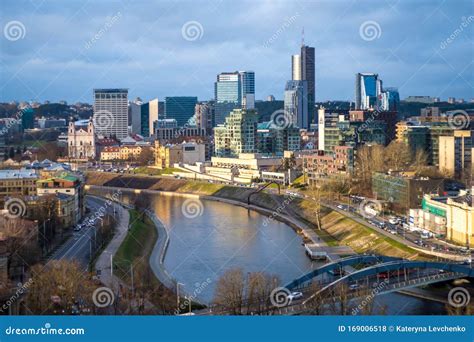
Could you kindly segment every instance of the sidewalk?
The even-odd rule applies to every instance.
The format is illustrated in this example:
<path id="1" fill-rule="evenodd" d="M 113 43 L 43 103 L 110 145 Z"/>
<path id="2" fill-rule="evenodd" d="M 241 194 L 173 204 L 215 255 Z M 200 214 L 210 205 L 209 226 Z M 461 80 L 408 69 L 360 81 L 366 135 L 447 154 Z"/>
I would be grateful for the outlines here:
<path id="1" fill-rule="evenodd" d="M 124 285 L 122 281 L 113 275 L 111 270 L 112 258 L 115 254 L 125 238 L 127 236 L 129 223 L 130 218 L 129 211 L 119 204 L 113 203 L 117 214 L 116 219 L 117 224 L 116 227 L 116 231 L 112 239 L 109 243 L 106 248 L 97 259 L 94 269 L 101 271 L 100 278 L 102 283 L 110 288 L 116 288 L 118 284 Z"/>

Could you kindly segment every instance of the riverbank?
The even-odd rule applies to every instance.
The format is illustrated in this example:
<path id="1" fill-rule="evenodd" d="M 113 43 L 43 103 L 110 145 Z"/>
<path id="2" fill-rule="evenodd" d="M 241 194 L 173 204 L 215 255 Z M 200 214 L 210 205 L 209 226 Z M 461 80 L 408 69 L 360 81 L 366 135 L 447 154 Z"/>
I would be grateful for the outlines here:
<path id="1" fill-rule="evenodd" d="M 324 243 L 329 246 L 347 246 L 357 253 L 373 253 L 390 256 L 411 259 L 425 259 L 429 257 L 420 252 L 397 241 L 381 234 L 373 229 L 342 214 L 330 208 L 321 206 L 321 229 L 317 229 L 316 216 L 314 212 L 315 204 L 307 199 L 268 193 L 258 193 L 252 195 L 250 209 L 255 210 L 272 218 L 280 220 L 286 223 L 306 238 L 308 242 Z M 87 184 L 91 187 L 96 186 L 104 186 L 110 188 L 132 188 L 137 192 L 168 194 L 175 196 L 192 196 L 211 200 L 224 201 L 236 205 L 247 207 L 247 199 L 256 189 L 235 186 L 170 178 L 154 177 L 141 177 L 109 174 L 101 175 L 94 172 L 89 175 Z"/>

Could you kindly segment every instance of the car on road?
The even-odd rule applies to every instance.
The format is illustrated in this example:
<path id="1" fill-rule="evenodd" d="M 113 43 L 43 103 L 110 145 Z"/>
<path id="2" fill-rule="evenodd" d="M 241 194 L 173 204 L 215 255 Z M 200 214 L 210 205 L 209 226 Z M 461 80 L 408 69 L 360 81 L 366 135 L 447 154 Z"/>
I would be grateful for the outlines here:
<path id="1" fill-rule="evenodd" d="M 356 290 L 360 288 L 359 284 L 351 284 L 350 286 L 349 284 L 349 289 L 352 290 Z"/>
<path id="2" fill-rule="evenodd" d="M 390 217 L 389 219 L 389 223 L 394 225 L 398 223 L 400 221 L 395 217 Z"/>
<path id="3" fill-rule="evenodd" d="M 301 299 L 303 297 L 303 293 L 301 292 L 291 292 L 288 296 L 288 298 L 290 301 L 298 299 Z"/>
<path id="4" fill-rule="evenodd" d="M 391 230 L 390 233 L 394 235 L 397 235 L 398 234 L 396 230 Z"/>
<path id="5" fill-rule="evenodd" d="M 337 205 L 337 208 L 342 210 L 346 210 L 345 209 L 343 205 Z"/>

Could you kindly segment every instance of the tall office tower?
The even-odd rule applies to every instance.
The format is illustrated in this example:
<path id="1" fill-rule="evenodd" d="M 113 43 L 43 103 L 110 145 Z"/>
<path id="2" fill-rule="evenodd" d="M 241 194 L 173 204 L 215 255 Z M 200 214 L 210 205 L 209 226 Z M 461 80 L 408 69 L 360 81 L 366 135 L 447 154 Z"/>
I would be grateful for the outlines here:
<path id="1" fill-rule="evenodd" d="M 399 108 L 400 102 L 399 93 L 397 88 L 387 87 L 386 89 L 382 89 L 380 97 L 380 106 L 381 110 L 386 111 L 390 111 L 397 112 Z"/>
<path id="2" fill-rule="evenodd" d="M 242 103 L 242 108 L 247 109 L 255 109 L 255 73 L 252 71 L 239 71 L 239 75 L 241 84 L 241 90 L 242 98 L 241 105 Z"/>
<path id="3" fill-rule="evenodd" d="M 307 81 L 292 80 L 287 82 L 285 89 L 284 100 L 284 110 L 286 115 L 291 119 L 291 123 L 297 127 L 305 129 L 309 129 L 310 120 L 308 113 L 308 96 Z"/>
<path id="4" fill-rule="evenodd" d="M 235 109 L 225 118 L 225 124 L 214 128 L 215 155 L 221 157 L 237 157 L 241 153 L 257 153 L 257 131 L 258 115 L 255 110 Z"/>
<path id="5" fill-rule="evenodd" d="M 140 98 L 136 98 L 134 101 L 130 101 L 129 106 L 130 120 L 132 128 L 132 133 L 137 134 L 142 134 L 141 130 L 142 124 L 141 125 L 142 119 L 142 108 L 143 102 Z"/>
<path id="6" fill-rule="evenodd" d="M 308 112 L 310 123 L 314 123 L 315 111 L 314 105 L 315 103 L 315 51 L 314 47 L 310 47 L 303 44 L 301 47 L 301 80 L 307 81 L 308 93 Z"/>
<path id="7" fill-rule="evenodd" d="M 145 137 L 149 137 L 153 135 L 156 127 L 156 123 L 158 119 L 159 113 L 159 102 L 157 98 L 146 103 L 143 103 L 139 98 L 134 101 L 130 103 L 130 109 L 132 128 L 132 133 L 141 135 Z"/>
<path id="8" fill-rule="evenodd" d="M 301 70 L 301 56 L 299 55 L 292 55 L 292 80 L 297 81 L 301 80 L 302 79 Z"/>
<path id="9" fill-rule="evenodd" d="M 215 124 L 220 124 L 224 123 L 225 119 L 233 109 L 239 108 L 248 109 L 253 109 L 255 105 L 255 75 L 253 71 L 237 71 L 235 72 L 225 72 L 218 75 L 215 84 Z"/>
<path id="10" fill-rule="evenodd" d="M 356 73 L 355 92 L 355 108 L 364 110 L 376 107 L 378 103 L 378 99 L 381 94 L 381 83 L 378 79 L 378 74 L 370 73 Z"/>
<path id="11" fill-rule="evenodd" d="M 22 109 L 21 122 L 21 130 L 23 131 L 26 129 L 33 129 L 34 127 L 34 112 L 33 108 L 29 107 Z"/>
<path id="12" fill-rule="evenodd" d="M 148 136 L 152 136 L 157 126 L 157 122 L 159 118 L 160 114 L 160 104 L 158 99 L 153 99 L 148 102 L 148 112 L 149 110 L 148 119 Z M 161 114 L 164 116 L 164 113 Z"/>
<path id="13" fill-rule="evenodd" d="M 178 97 L 165 97 L 165 119 L 176 119 L 178 126 L 181 127 L 185 126 L 188 122 L 194 115 L 195 111 L 195 107 L 197 102 L 197 97 L 185 96 Z"/>
<path id="14" fill-rule="evenodd" d="M 127 137 L 128 133 L 128 89 L 94 89 L 94 113 L 93 117 L 95 130 L 98 135 L 102 135 L 106 137 L 115 137 L 118 139 L 123 139 Z"/>
<path id="15" fill-rule="evenodd" d="M 214 126 L 215 106 L 213 100 L 208 102 L 203 102 L 196 104 L 195 109 L 195 116 L 196 124 L 198 128 L 202 128 L 206 130 L 206 133 L 211 133 L 212 129 Z"/>

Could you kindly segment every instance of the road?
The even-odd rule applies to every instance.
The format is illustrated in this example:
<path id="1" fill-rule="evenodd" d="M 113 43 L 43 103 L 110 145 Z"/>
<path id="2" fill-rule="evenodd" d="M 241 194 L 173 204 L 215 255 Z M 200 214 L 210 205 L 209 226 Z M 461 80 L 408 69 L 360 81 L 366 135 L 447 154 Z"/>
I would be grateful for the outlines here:
<path id="1" fill-rule="evenodd" d="M 325 206 L 342 214 L 362 224 L 370 227 L 381 234 L 410 247 L 422 250 L 428 254 L 437 255 L 442 258 L 459 261 L 464 261 L 472 258 L 470 250 L 466 250 L 461 247 L 452 245 L 444 241 L 433 238 L 422 238 L 420 232 L 413 232 L 403 228 L 400 224 L 392 224 L 383 216 L 376 215 L 373 217 L 368 217 L 362 216 L 359 209 L 360 203 L 353 199 L 350 204 L 333 201 L 321 200 L 321 205 Z M 316 198 L 307 195 L 296 190 L 292 190 L 286 194 L 295 194 L 299 197 L 307 200 L 316 202 Z M 268 192 L 272 193 L 276 193 L 275 189 L 269 189 Z"/>
<path id="2" fill-rule="evenodd" d="M 105 201 L 94 197 L 86 196 L 86 206 L 90 209 L 90 213 L 81 220 L 80 225 L 83 226 L 79 231 L 74 231 L 73 235 L 59 248 L 53 253 L 49 260 L 76 260 L 87 269 L 91 260 L 92 255 L 95 250 L 95 241 L 96 227 L 102 223 L 100 219 L 96 220 L 94 225 L 83 224 L 98 212 L 101 207 L 107 214 L 114 215 L 114 210 L 112 206 L 106 206 Z"/>

